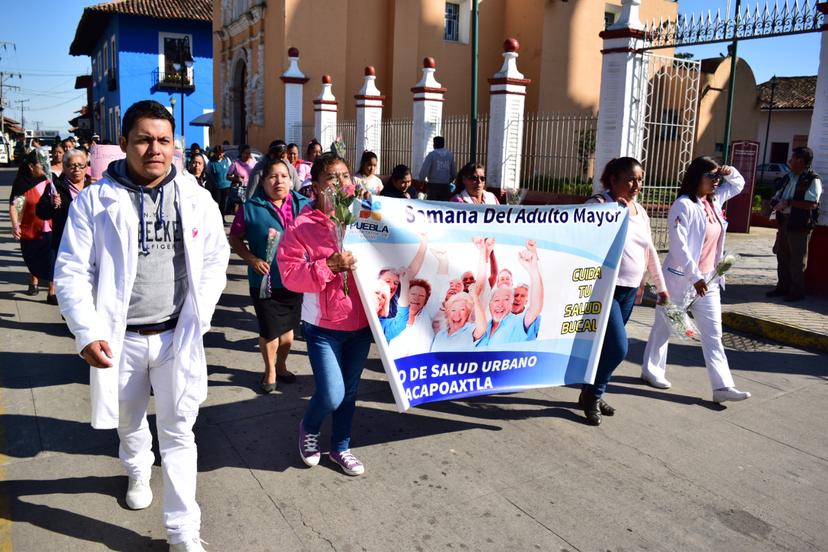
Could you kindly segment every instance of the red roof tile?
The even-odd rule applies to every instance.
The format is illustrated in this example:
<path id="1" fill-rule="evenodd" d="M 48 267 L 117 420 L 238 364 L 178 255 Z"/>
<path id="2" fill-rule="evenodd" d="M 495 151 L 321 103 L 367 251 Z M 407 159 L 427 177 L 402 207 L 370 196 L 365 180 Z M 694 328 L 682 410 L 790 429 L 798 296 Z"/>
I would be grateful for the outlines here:
<path id="1" fill-rule="evenodd" d="M 814 109 L 817 76 L 800 76 L 798 77 L 776 77 L 776 84 L 773 95 L 773 110 L 788 109 Z M 769 108 L 771 93 L 771 80 L 756 86 L 761 109 L 765 110 Z"/>

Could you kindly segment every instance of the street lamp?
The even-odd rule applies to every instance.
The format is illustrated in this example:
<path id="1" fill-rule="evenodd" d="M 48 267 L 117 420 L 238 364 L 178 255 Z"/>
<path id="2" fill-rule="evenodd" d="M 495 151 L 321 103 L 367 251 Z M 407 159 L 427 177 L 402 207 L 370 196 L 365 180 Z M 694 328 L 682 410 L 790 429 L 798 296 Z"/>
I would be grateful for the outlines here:
<path id="1" fill-rule="evenodd" d="M 182 149 L 186 149 L 185 127 L 186 127 L 184 111 L 184 82 L 188 75 L 188 71 L 193 67 L 194 63 L 191 53 L 189 39 L 187 36 L 177 40 L 177 44 L 176 51 L 177 55 L 175 60 L 172 65 L 175 71 L 179 73 L 180 81 L 181 109 L 181 121 Z"/>
<path id="2" fill-rule="evenodd" d="M 766 157 L 769 137 L 769 132 L 771 121 L 771 117 L 773 109 L 775 89 L 778 83 L 777 77 L 774 75 L 769 81 L 771 92 L 768 107 L 768 114 L 764 144 L 762 163 L 762 171 L 760 177 L 760 182 L 764 185 L 764 174 L 766 169 L 767 161 Z"/>

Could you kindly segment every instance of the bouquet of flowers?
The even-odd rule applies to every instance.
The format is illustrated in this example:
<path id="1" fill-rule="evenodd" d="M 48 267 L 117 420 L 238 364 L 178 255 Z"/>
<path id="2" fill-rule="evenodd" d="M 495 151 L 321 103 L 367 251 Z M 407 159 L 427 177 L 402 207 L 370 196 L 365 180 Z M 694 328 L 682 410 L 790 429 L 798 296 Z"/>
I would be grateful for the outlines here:
<path id="1" fill-rule="evenodd" d="M 659 311 L 666 320 L 674 336 L 678 337 L 685 340 L 691 340 L 696 337 L 699 333 L 698 329 L 690 317 L 686 308 L 683 308 L 671 302 L 667 302 Z"/>
<path id="2" fill-rule="evenodd" d="M 13 202 L 14 208 L 17 210 L 18 222 L 22 216 L 23 210 L 24 210 L 26 201 L 25 196 L 21 195 L 14 198 Z"/>
<path id="3" fill-rule="evenodd" d="M 276 254 L 280 236 L 280 232 L 274 228 L 268 228 L 268 236 L 266 250 L 266 259 L 268 263 L 272 264 Z M 259 292 L 259 298 L 267 298 L 271 297 L 271 274 L 269 271 L 262 279 Z"/>
<path id="4" fill-rule="evenodd" d="M 704 283 L 707 285 L 724 275 L 728 271 L 729 271 L 738 260 L 738 255 L 730 253 L 725 253 L 721 261 L 717 265 L 714 274 Z M 689 303 L 685 309 L 688 310 L 699 296 L 697 294 Z"/>
<path id="5" fill-rule="evenodd" d="M 354 213 L 352 207 L 355 197 L 356 187 L 353 182 L 345 184 L 338 181 L 335 187 L 325 189 L 324 195 L 330 212 L 329 217 L 333 223 L 335 236 L 337 243 L 339 252 L 344 250 L 343 243 L 349 226 L 357 221 L 357 217 Z M 343 283 L 343 291 L 346 297 L 349 293 L 348 280 L 348 272 L 341 272 Z"/>
<path id="6" fill-rule="evenodd" d="M 506 201 L 508 205 L 517 205 L 521 204 L 522 194 L 520 188 L 508 188 L 504 190 L 505 196 Z"/>
<path id="7" fill-rule="evenodd" d="M 692 320 L 689 314 L 689 310 L 692 306 L 699 296 L 695 293 L 695 288 L 691 285 L 686 291 L 682 302 L 683 306 L 672 303 L 666 303 L 660 312 L 665 318 L 672 331 L 672 334 L 682 339 L 692 339 L 699 335 L 698 328 Z M 734 266 L 738 259 L 738 255 L 726 253 L 716 267 L 715 271 L 705 283 L 708 285 L 716 279 L 721 277 Z"/>

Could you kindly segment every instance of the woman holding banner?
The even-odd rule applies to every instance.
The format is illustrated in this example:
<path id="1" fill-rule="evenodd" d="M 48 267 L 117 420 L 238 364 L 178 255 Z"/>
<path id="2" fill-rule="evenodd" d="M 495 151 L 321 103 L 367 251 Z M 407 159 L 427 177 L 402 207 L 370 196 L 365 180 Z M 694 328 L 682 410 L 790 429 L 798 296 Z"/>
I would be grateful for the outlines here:
<path id="1" fill-rule="evenodd" d="M 751 397 L 750 393 L 736 390 L 722 342 L 720 291 L 723 282 L 716 275 L 716 269 L 723 256 L 727 222 L 723 215 L 721 205 L 730 198 L 739 195 L 746 181 L 734 167 L 720 166 L 710 157 L 699 157 L 692 161 L 685 173 L 678 197 L 671 207 L 668 215 L 669 251 L 664 263 L 666 285 L 670 294 L 684 302 L 688 291 L 697 297 L 690 309 L 699 328 L 703 353 L 713 393 L 713 402 L 740 401 Z M 660 315 L 655 320 L 645 349 L 641 376 L 650 386 L 668 389 L 671 385 L 665 377 L 668 342 L 671 330 L 665 317 Z"/>
<path id="2" fill-rule="evenodd" d="M 278 382 L 289 384 L 296 382 L 296 376 L 287 369 L 286 362 L 292 345 L 294 328 L 298 325 L 301 313 L 302 295 L 286 289 L 281 282 L 275 256 L 277 243 L 302 209 L 309 204 L 308 199 L 292 190 L 291 174 L 287 160 L 268 158 L 263 168 L 260 183 L 250 200 L 245 202 L 236 214 L 230 229 L 229 243 L 235 253 L 248 264 L 248 277 L 250 292 L 259 327 L 259 346 L 265 365 L 265 370 L 260 386 L 262 393 L 267 394 L 274 392 Z"/>
<path id="3" fill-rule="evenodd" d="M 456 202 L 474 204 L 499 204 L 497 197 L 486 190 L 486 183 L 485 169 L 482 165 L 471 162 L 461 168 L 456 178 L 455 186 L 463 191 L 451 198 L 451 202 Z"/>
<path id="4" fill-rule="evenodd" d="M 351 251 L 340 251 L 330 216 L 334 211 L 331 192 L 336 188 L 343 189 L 351 185 L 350 171 L 345 161 L 334 154 L 324 154 L 316 159 L 311 170 L 312 186 L 316 200 L 312 208 L 305 208 L 296 218 L 294 224 L 281 240 L 276 257 L 284 287 L 305 296 L 302 311 L 303 331 L 316 386 L 299 426 L 299 448 L 302 461 L 309 466 L 317 466 L 321 457 L 319 441 L 322 422 L 328 415 L 332 415 L 331 460 L 341 467 L 346 474 L 354 476 L 364 473 L 364 465 L 350 451 L 350 439 L 360 377 L 367 358 L 372 338 L 364 308 L 351 272 L 356 263 Z M 343 288 L 346 276 L 351 285 L 347 295 Z"/>
<path id="5" fill-rule="evenodd" d="M 659 304 L 665 303 L 668 299 L 663 275 L 658 262 L 658 254 L 652 241 L 649 218 L 645 210 L 636 200 L 643 183 L 643 168 L 635 158 L 621 157 L 610 161 L 605 167 L 600 180 L 604 188 L 603 192 L 590 198 L 586 203 L 609 203 L 616 202 L 627 207 L 629 212 L 628 230 L 620 264 L 602 348 L 593 384 L 584 384 L 577 403 L 583 410 L 589 424 L 598 426 L 602 423 L 602 415 L 612 416 L 616 410 L 602 399 L 614 371 L 627 355 L 628 339 L 625 326 L 631 315 L 635 301 L 640 303 L 648 273 L 655 283 Z"/>

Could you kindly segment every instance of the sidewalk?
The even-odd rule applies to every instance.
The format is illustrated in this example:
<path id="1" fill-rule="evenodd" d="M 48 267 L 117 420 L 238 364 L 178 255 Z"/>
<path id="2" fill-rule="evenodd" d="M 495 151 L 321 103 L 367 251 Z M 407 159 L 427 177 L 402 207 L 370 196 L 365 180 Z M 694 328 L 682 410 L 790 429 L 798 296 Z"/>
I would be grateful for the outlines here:
<path id="1" fill-rule="evenodd" d="M 752 229 L 750 234 L 727 234 L 727 250 L 739 253 L 742 258 L 727 277 L 727 287 L 723 296 L 723 322 L 727 327 L 795 347 L 828 353 L 828 296 L 816 297 L 809 296 L 806 300 L 788 304 L 781 299 L 769 299 L 764 294 L 776 285 L 776 258 L 772 251 L 776 230 L 756 227 Z"/>
<path id="2" fill-rule="evenodd" d="M 823 355 L 727 332 L 728 357 L 738 386 L 753 393 L 753 399 L 725 407 L 710 403 L 710 389 L 699 346 L 676 342 L 670 346 L 668 375 L 674 387 L 666 392 L 641 385 L 639 367 L 654 310 L 637 307 L 628 325 L 631 342 L 628 358 L 617 371 L 606 398 L 619 412 L 598 428 L 587 426 L 576 407 L 577 389 L 553 388 L 440 403 L 398 414 L 376 351 L 372 350 L 362 381 L 354 429 L 353 449 L 366 463 L 366 475 L 351 479 L 335 469 L 325 455 L 320 466 L 308 470 L 297 456 L 296 426 L 314 386 L 303 341 L 297 342 L 289 362 L 299 381 L 265 397 L 256 393 L 262 367 L 242 263 L 232 258 L 229 284 L 206 340 L 211 390 L 195 428 L 199 451 L 199 497 L 203 520 L 202 535 L 210 552 L 377 551 L 683 551 L 819 551 L 828 549 L 828 448 L 823 421 L 828 415 L 828 369 Z M 0 213 L 0 551 L 167 551 L 161 513 L 162 478 L 158 459 L 153 471 L 154 504 L 144 511 L 127 511 L 122 497 L 127 483 L 118 459 L 115 431 L 95 431 L 89 426 L 88 373 L 56 309 L 45 304 L 45 291 L 35 298 L 24 296 L 26 276 L 17 246 L 9 237 L 7 213 Z M 751 244 L 751 252 L 764 255 L 765 250 Z M 9 187 L 0 185 L 0 196 L 7 197 Z"/>

